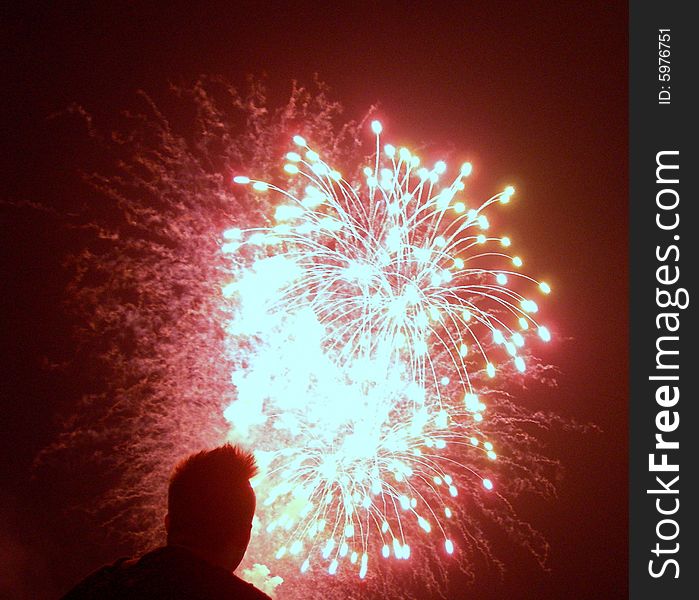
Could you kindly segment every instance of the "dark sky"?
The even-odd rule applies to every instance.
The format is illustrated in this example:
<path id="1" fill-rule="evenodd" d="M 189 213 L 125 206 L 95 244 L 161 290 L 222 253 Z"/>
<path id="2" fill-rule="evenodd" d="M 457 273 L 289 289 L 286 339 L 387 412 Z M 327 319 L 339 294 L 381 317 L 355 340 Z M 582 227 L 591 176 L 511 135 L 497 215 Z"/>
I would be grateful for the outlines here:
<path id="1" fill-rule="evenodd" d="M 28 3 L 2 18 L 4 84 L 2 201 L 34 201 L 61 209 L 75 189 L 83 158 L 65 139 L 59 140 L 49 116 L 75 102 L 106 116 L 131 105 L 137 88 L 161 93 L 170 81 L 191 81 L 201 74 L 215 74 L 242 83 L 247 73 L 264 74 L 284 95 L 292 78 L 308 83 L 317 72 L 354 118 L 377 102 L 386 129 L 405 140 L 459 148 L 474 158 L 484 190 L 514 183 L 518 201 L 507 218 L 529 264 L 556 288 L 546 310 L 557 338 L 544 358 L 560 367 L 559 387 L 538 400 L 568 418 L 597 424 L 600 433 L 553 435 L 548 443 L 567 471 L 556 500 L 529 507 L 527 515 L 551 542 L 550 572 L 517 557 L 502 581 L 488 576 L 471 591 L 475 598 L 621 598 L 627 596 L 627 422 L 627 12 L 626 2 L 489 2 L 287 3 L 176 3 L 165 8 L 154 3 Z M 3 205 L 3 354 L 0 512 L 9 516 L 0 527 L 0 568 L 26 597 L 53 597 L 98 563 L 114 557 L 115 549 L 96 548 L 78 529 L 69 541 L 60 526 L 63 508 L 43 503 L 42 480 L 31 468 L 35 454 L 55 436 L 56 415 L 80 391 L 44 368 L 47 357 L 69 353 L 70 321 L 61 308 L 65 278 L 60 262 L 71 242 L 51 217 L 26 208 Z"/>

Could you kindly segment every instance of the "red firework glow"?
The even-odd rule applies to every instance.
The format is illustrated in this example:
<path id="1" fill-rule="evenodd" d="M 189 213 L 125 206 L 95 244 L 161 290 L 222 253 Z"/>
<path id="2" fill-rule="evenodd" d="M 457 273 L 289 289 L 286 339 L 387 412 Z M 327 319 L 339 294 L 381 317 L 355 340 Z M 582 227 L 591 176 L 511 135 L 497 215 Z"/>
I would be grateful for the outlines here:
<path id="1" fill-rule="evenodd" d="M 491 553 L 485 530 L 493 521 L 544 561 L 547 544 L 516 516 L 510 501 L 524 490 L 548 496 L 556 465 L 538 452 L 535 431 L 556 419 L 550 415 L 531 414 L 508 390 L 525 376 L 548 382 L 549 370 L 526 351 L 551 335 L 538 321 L 535 294 L 549 294 L 550 286 L 521 274 L 522 259 L 509 253 L 510 237 L 492 233 L 487 207 L 507 203 L 515 192 L 511 187 L 476 205 L 462 194 L 472 166 L 464 164 L 446 187 L 437 184 L 448 168 L 442 160 L 427 169 L 410 150 L 379 145 L 380 125 L 372 123 L 376 151 L 367 164 L 360 140 L 366 139 L 366 122 L 338 125 L 339 108 L 324 92 L 295 89 L 286 107 L 268 112 L 258 86 L 243 98 L 227 87 L 201 82 L 192 90 L 178 90 L 197 108 L 193 139 L 176 132 L 152 101 L 125 135 L 115 136 L 121 172 L 90 179 L 114 201 L 120 216 L 117 226 L 89 223 L 98 234 L 89 248 L 75 257 L 76 276 L 71 290 L 77 306 L 89 317 L 84 339 L 100 353 L 110 370 L 110 388 L 89 398 L 61 444 L 74 448 L 100 441 L 121 483 L 106 491 L 101 510 L 145 547 L 158 537 L 163 490 L 171 465 L 188 452 L 234 439 L 253 449 L 264 471 L 256 484 L 260 506 L 243 574 L 267 591 L 284 590 L 284 597 L 304 597 L 310 585 L 332 598 L 366 594 L 367 590 L 404 597 L 426 585 L 442 590 L 450 567 L 473 575 L 473 555 Z M 416 577 L 413 581 L 401 565 L 409 558 Z M 291 134 L 297 134 L 293 149 L 285 145 Z M 346 179 L 328 165 L 342 165 Z"/>

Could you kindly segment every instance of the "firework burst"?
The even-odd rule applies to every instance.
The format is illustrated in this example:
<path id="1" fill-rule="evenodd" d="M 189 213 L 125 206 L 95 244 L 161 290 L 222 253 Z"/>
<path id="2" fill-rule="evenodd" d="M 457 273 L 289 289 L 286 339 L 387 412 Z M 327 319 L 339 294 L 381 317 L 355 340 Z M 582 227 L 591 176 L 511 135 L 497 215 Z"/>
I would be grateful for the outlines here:
<path id="1" fill-rule="evenodd" d="M 552 499 L 561 466 L 541 452 L 547 429 L 564 423 L 552 412 L 537 412 L 529 401 L 514 402 L 514 393 L 524 381 L 555 385 L 551 367 L 536 359 L 537 308 L 530 301 L 549 289 L 519 274 L 519 261 L 507 255 L 510 239 L 490 236 L 506 193 L 494 197 L 485 221 L 486 207 L 469 201 L 467 166 L 452 180 L 442 162 L 424 170 L 413 153 L 376 142 L 376 155 L 361 163 L 362 124 L 347 122 L 321 83 L 311 90 L 295 86 L 286 105 L 269 107 L 260 81 L 242 95 L 225 81 L 206 79 L 176 90 L 164 109 L 146 94 L 115 131 L 103 132 L 88 113 L 75 107 L 97 162 L 84 177 L 98 191 L 94 202 L 79 202 L 69 224 L 83 233 L 85 246 L 66 259 L 72 273 L 67 300 L 83 325 L 75 332 L 81 346 L 70 374 L 84 392 L 66 414 L 64 431 L 40 459 L 72 482 L 77 464 L 92 474 L 84 499 L 69 498 L 80 523 L 88 507 L 96 528 L 137 553 L 163 541 L 164 492 L 172 467 L 186 454 L 233 439 L 256 451 L 263 473 L 256 483 L 259 517 L 240 574 L 272 595 L 282 578 L 283 597 L 362 598 L 366 597 L 447 597 L 453 581 L 473 580 L 481 568 L 506 568 L 499 559 L 514 543 L 545 565 L 549 545 L 517 512 L 522 493 Z M 193 121 L 180 129 L 169 121 L 170 101 L 176 101 L 177 117 L 191 114 Z M 310 145 L 287 141 L 301 123 Z M 235 174 L 253 175 L 258 179 L 231 186 Z M 526 363 L 526 374 L 519 373 L 512 350 Z M 343 165 L 346 182 L 329 165 Z M 280 147 L 293 153 L 280 165 Z"/>
<path id="2" fill-rule="evenodd" d="M 549 294 L 550 286 L 521 273 L 522 258 L 509 254 L 510 238 L 492 234 L 487 213 L 492 205 L 509 203 L 515 191 L 510 185 L 478 206 L 462 199 L 472 165 L 466 162 L 446 185 L 447 165 L 439 160 L 429 169 L 408 149 L 381 143 L 381 123 L 373 121 L 377 152 L 356 180 L 348 181 L 299 135 L 282 168 L 290 180 L 284 187 L 239 174 L 234 182 L 278 200 L 270 226 L 250 229 L 230 228 L 223 233 L 222 251 L 229 259 L 229 278 L 221 288 L 228 316 L 227 351 L 236 367 L 231 377 L 238 396 L 223 411 L 231 427 L 229 438 L 254 446 L 262 474 L 254 481 L 260 505 L 257 528 L 273 542 L 276 559 L 294 561 L 302 573 L 320 568 L 334 575 L 345 563 L 364 579 L 373 560 L 409 559 L 412 546 L 435 542 L 446 556 L 456 551 L 452 524 L 460 489 L 486 494 L 496 491 L 497 434 L 491 437 L 485 425 L 490 416 L 487 380 L 526 370 L 524 345 L 534 332 L 544 342 L 551 340 L 549 330 L 537 321 L 538 305 L 532 294 Z"/>

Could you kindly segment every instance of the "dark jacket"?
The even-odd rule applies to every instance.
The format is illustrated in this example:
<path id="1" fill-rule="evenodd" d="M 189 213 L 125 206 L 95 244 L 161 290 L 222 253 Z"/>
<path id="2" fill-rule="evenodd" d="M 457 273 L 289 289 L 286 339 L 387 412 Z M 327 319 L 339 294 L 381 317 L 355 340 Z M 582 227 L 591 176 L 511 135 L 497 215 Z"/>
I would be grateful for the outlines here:
<path id="1" fill-rule="evenodd" d="M 253 586 L 221 567 L 211 564 L 184 547 L 169 546 L 157 549 L 137 559 L 121 559 L 111 565 L 102 568 L 89 576 L 64 596 L 63 600 L 90 600 L 94 599 L 111 600 L 121 599 L 138 600 L 142 599 L 195 600 L 271 600 L 268 596 Z"/>

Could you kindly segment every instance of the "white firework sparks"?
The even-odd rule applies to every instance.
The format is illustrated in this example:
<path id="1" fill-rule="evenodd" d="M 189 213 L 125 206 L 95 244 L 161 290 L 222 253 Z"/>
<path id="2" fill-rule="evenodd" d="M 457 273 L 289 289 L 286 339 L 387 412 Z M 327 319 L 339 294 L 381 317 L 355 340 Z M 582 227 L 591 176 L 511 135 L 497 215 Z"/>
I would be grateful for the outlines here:
<path id="1" fill-rule="evenodd" d="M 345 561 L 365 578 L 371 560 L 408 559 L 417 536 L 434 535 L 447 555 L 456 551 L 449 531 L 460 486 L 481 486 L 484 494 L 495 489 L 495 478 L 482 459 L 497 459 L 495 444 L 481 429 L 487 414 L 487 397 L 478 393 L 478 379 L 496 377 L 496 363 L 523 373 L 526 367 L 522 350 L 527 336 L 535 331 L 543 341 L 550 341 L 550 331 L 536 321 L 537 302 L 519 289 L 549 294 L 551 287 L 520 272 L 522 258 L 509 255 L 510 238 L 492 235 L 486 209 L 511 200 L 515 190 L 510 186 L 477 206 L 468 206 L 461 193 L 473 167 L 466 162 L 447 186 L 440 183 L 448 171 L 443 160 L 428 168 L 408 149 L 381 144 L 381 123 L 373 121 L 377 152 L 361 183 L 349 183 L 298 135 L 283 167 L 293 180 L 287 189 L 241 175 L 234 182 L 280 197 L 271 227 L 224 231 L 222 251 L 230 257 L 232 280 L 222 288 L 231 316 L 227 328 L 230 352 L 242 355 L 244 364 L 231 376 L 238 396 L 223 413 L 231 424 L 231 439 L 253 445 L 262 471 L 255 484 L 260 506 L 260 527 L 274 541 L 277 559 L 294 558 L 302 572 L 321 568 L 334 575 Z"/>

